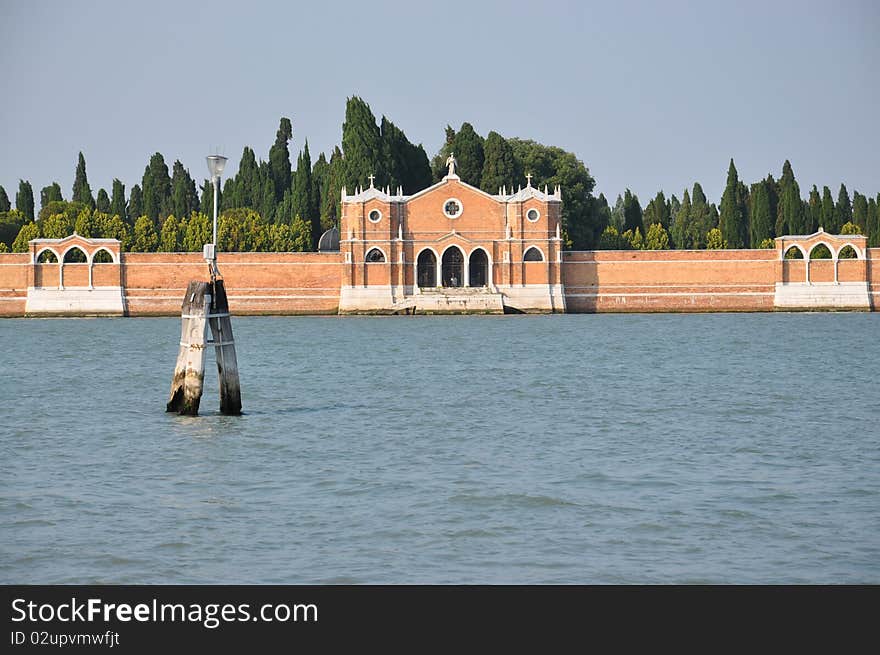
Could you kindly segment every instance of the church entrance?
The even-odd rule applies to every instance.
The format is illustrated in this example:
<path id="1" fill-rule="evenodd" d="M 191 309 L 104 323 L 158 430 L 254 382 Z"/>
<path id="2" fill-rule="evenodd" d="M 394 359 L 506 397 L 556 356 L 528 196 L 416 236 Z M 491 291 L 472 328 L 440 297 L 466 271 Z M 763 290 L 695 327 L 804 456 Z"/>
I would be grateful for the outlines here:
<path id="1" fill-rule="evenodd" d="M 463 268 L 464 258 L 462 253 L 458 248 L 453 246 L 447 249 L 443 255 L 442 262 L 442 285 L 445 287 L 459 287 L 463 285 Z"/>
<path id="2" fill-rule="evenodd" d="M 485 252 L 481 249 L 477 249 L 471 253 L 469 260 L 469 287 L 482 287 L 487 286 L 488 280 L 488 258 Z"/>
<path id="3" fill-rule="evenodd" d="M 417 282 L 418 286 L 423 288 L 436 286 L 436 258 L 434 254 L 431 250 L 425 249 L 419 255 L 417 261 Z"/>

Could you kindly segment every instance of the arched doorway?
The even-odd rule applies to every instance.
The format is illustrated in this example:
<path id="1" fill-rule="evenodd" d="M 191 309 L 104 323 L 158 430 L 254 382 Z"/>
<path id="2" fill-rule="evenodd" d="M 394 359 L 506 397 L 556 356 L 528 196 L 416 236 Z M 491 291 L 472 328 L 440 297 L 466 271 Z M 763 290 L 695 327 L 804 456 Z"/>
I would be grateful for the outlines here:
<path id="1" fill-rule="evenodd" d="M 417 261 L 417 282 L 418 286 L 423 288 L 428 287 L 433 287 L 437 286 L 436 271 L 436 258 L 433 252 L 428 249 L 424 249 L 419 255 Z"/>
<path id="2" fill-rule="evenodd" d="M 488 285 L 488 258 L 486 252 L 479 248 L 472 252 L 469 258 L 469 279 L 468 283 L 470 287 L 483 287 Z"/>
<path id="3" fill-rule="evenodd" d="M 462 253 L 457 247 L 453 246 L 444 251 L 442 262 L 442 286 L 447 287 L 460 287 L 463 283 L 463 268 L 464 258 Z"/>

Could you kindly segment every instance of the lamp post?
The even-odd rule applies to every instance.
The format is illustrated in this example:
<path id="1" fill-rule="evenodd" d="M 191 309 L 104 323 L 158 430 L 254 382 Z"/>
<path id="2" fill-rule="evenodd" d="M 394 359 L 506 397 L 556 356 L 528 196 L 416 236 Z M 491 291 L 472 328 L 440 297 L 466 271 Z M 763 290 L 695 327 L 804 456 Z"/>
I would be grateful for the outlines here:
<path id="1" fill-rule="evenodd" d="M 225 167 L 227 160 L 225 156 L 215 154 L 206 156 L 207 165 L 213 181 L 213 221 L 212 244 L 205 244 L 203 253 L 205 260 L 210 263 L 212 280 L 216 277 L 218 270 L 216 265 L 217 233 L 218 207 L 219 185 L 220 177 Z"/>

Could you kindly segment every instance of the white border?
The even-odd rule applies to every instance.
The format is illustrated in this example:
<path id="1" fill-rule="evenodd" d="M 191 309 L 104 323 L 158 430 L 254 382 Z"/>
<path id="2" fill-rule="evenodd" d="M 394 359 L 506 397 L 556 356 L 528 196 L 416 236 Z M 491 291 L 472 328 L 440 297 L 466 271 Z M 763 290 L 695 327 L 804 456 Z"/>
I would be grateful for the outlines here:
<path id="1" fill-rule="evenodd" d="M 454 197 L 450 197 L 444 201 L 442 206 L 444 215 L 450 219 L 455 219 L 459 218 L 462 214 L 464 209 L 463 204 L 459 199 Z M 459 213 L 452 215 L 446 212 L 446 205 L 452 201 L 457 203 L 459 207 Z"/>
<path id="2" fill-rule="evenodd" d="M 372 208 L 367 213 L 367 218 L 370 222 L 375 224 L 380 222 L 383 216 L 382 211 L 376 208 Z M 375 220 L 371 218 L 373 212 L 378 213 L 379 217 Z"/>
<path id="3" fill-rule="evenodd" d="M 548 261 L 543 251 L 536 245 L 532 245 L 525 249 L 522 256 L 522 261 L 525 263 L 541 263 Z M 536 250 L 541 256 L 541 261 L 526 260 L 526 254 L 532 249 Z"/>
<path id="4" fill-rule="evenodd" d="M 531 207 L 526 210 L 526 218 L 529 222 L 534 223 L 538 222 L 541 217 L 541 213 L 536 207 Z M 536 212 L 537 215 L 535 219 L 529 218 L 529 213 L 533 211 Z"/>

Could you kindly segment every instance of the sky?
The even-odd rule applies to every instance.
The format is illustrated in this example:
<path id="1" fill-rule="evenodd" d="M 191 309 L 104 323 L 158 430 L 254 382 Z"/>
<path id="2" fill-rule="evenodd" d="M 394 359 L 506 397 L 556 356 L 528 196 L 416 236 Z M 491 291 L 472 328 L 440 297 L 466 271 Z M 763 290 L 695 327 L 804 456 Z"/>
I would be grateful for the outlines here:
<path id="1" fill-rule="evenodd" d="M 659 190 L 679 196 L 697 180 L 713 202 L 720 199 L 731 157 L 746 183 L 780 172 L 785 158 L 790 160 L 804 196 L 813 184 L 830 186 L 835 197 L 840 183 L 874 196 L 880 189 L 880 4 L 877 0 L 692 2 L 529 2 L 433 1 L 308 2 L 216 1 L 212 3 L 0 0 L 0 183 L 13 200 L 20 179 L 30 180 L 39 206 L 39 189 L 57 180 L 69 198 L 78 152 L 84 152 L 91 190 L 109 189 L 116 176 L 129 188 L 140 180 L 151 153 L 161 152 L 169 166 L 179 158 L 197 180 L 208 176 L 204 156 L 217 150 L 231 159 L 224 176 L 235 173 L 244 145 L 266 160 L 281 116 L 292 118 L 292 160 L 307 138 L 313 159 L 340 143 L 346 98 L 356 94 L 369 103 L 378 120 L 384 114 L 433 157 L 443 142 L 445 126 L 470 122 L 483 137 L 492 129 L 507 137 L 526 138 L 574 152 L 586 164 L 610 202 L 629 187 L 645 204 Z"/>

